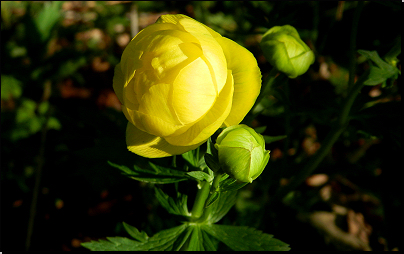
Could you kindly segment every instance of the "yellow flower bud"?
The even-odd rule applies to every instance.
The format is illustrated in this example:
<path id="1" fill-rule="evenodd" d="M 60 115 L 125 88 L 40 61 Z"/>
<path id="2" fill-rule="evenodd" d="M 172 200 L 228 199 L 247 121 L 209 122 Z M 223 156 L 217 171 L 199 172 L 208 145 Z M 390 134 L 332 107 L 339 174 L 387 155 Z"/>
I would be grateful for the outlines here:
<path id="1" fill-rule="evenodd" d="M 305 73 L 308 69 L 310 65 L 314 63 L 315 57 L 312 51 L 301 39 L 296 29 L 288 24 L 283 26 L 276 26 L 271 28 L 264 34 L 260 44 L 265 57 L 272 66 L 278 70 L 284 73 L 290 78 L 294 78 Z"/>
<path id="2" fill-rule="evenodd" d="M 215 147 L 218 151 L 219 164 L 220 164 L 222 170 L 230 176 L 239 181 L 244 182 L 251 182 L 259 176 L 265 168 L 269 160 L 269 151 L 265 150 L 265 141 L 262 135 L 258 134 L 251 128 L 245 125 L 237 125 L 226 128 L 222 131 L 217 138 Z"/>
<path id="3" fill-rule="evenodd" d="M 253 105 L 260 91 L 261 85 L 261 74 L 254 56 L 247 50 L 233 41 L 223 37 L 208 27 L 184 15 L 163 15 L 153 24 L 140 31 L 131 41 L 123 52 L 120 63 L 116 66 L 113 83 L 114 90 L 122 104 L 122 110 L 129 122 L 126 133 L 126 141 L 129 150 L 141 156 L 153 158 L 180 154 L 196 148 L 203 143 L 219 128 L 238 124 L 245 116 Z"/>

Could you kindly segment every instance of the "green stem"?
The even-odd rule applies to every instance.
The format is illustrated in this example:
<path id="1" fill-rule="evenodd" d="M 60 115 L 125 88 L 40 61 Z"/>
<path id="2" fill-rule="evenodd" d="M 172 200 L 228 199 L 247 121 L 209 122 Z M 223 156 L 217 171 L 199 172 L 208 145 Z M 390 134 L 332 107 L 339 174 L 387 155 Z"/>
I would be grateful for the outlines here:
<path id="1" fill-rule="evenodd" d="M 198 219 L 203 213 L 204 208 L 207 197 L 208 198 L 210 190 L 210 183 L 205 181 L 201 183 L 202 187 L 197 192 L 193 207 L 191 211 L 191 216 L 193 220 Z"/>
<path id="2" fill-rule="evenodd" d="M 176 168 L 176 155 L 173 155 L 172 162 L 172 167 Z"/>
<path id="3" fill-rule="evenodd" d="M 284 91 L 286 100 L 284 106 L 285 104 L 285 131 L 286 139 L 285 139 L 283 151 L 284 153 L 283 165 L 286 166 L 287 160 L 288 150 L 290 142 L 291 126 L 291 114 L 290 99 L 289 94 L 290 96 L 289 87 L 289 83 L 287 79 L 284 85 Z"/>
<path id="4" fill-rule="evenodd" d="M 29 215 L 28 224 L 27 234 L 25 246 L 25 250 L 28 251 L 30 248 L 36 214 L 38 199 L 41 180 L 43 168 L 45 161 L 45 150 L 46 136 L 48 128 L 47 126 L 51 113 L 52 108 L 50 105 L 45 115 L 45 120 L 42 126 L 41 133 L 41 141 L 39 151 L 38 160 L 38 164 L 36 172 L 35 181 Z"/>
<path id="5" fill-rule="evenodd" d="M 349 53 L 350 57 L 349 62 L 349 75 L 348 88 L 352 88 L 354 81 L 356 70 L 356 43 L 357 33 L 359 21 L 360 14 L 362 10 L 364 5 L 364 1 L 358 1 L 355 10 L 350 37 L 350 42 Z"/>
<path id="6" fill-rule="evenodd" d="M 329 152 L 334 144 L 345 129 L 349 122 L 349 113 L 356 98 L 368 77 L 370 71 L 366 71 L 356 83 L 354 84 L 356 58 L 355 53 L 355 49 L 356 39 L 359 17 L 363 6 L 363 2 L 359 2 L 354 15 L 351 33 L 350 50 L 351 53 L 350 60 L 349 81 L 348 86 L 350 90 L 347 98 L 346 98 L 340 114 L 337 120 L 337 124 L 333 126 L 333 127 L 324 140 L 320 148 L 304 167 L 293 177 L 288 185 L 280 189 L 274 196 L 274 201 L 282 199 L 285 195 L 299 186 L 307 177 L 311 175 L 324 158 Z"/>
<path id="7" fill-rule="evenodd" d="M 222 174 L 215 174 L 215 176 L 212 183 L 210 190 L 210 194 L 213 194 L 219 186 L 220 180 L 222 176 Z M 201 223 L 207 220 L 208 219 L 210 214 L 211 214 L 212 208 L 213 207 L 212 205 L 203 210 L 205 211 L 203 213 L 203 214 L 198 220 L 199 223 Z"/>
<path id="8" fill-rule="evenodd" d="M 272 68 L 270 72 L 266 78 L 266 81 L 264 82 L 263 83 L 260 94 L 259 94 L 253 107 L 252 106 L 253 111 L 252 109 L 253 112 L 255 108 L 260 102 L 263 98 L 263 97 L 267 95 L 271 89 L 273 83 L 278 73 L 278 71 L 276 68 Z"/>

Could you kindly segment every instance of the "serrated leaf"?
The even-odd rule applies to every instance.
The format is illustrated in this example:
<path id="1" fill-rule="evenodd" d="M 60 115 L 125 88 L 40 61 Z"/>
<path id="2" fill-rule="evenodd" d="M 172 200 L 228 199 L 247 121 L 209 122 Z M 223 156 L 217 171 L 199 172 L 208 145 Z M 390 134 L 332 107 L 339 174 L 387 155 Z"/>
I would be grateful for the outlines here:
<path id="1" fill-rule="evenodd" d="M 207 152 L 205 152 L 212 155 L 214 160 L 217 161 L 218 161 L 218 151 L 214 146 L 214 142 L 213 144 L 212 139 L 211 136 L 208 140 L 207 145 Z"/>
<path id="2" fill-rule="evenodd" d="M 266 234 L 259 230 L 250 227 L 242 226 L 221 225 L 213 224 L 205 224 L 201 226 L 201 229 L 205 231 L 209 234 L 225 244 L 230 248 L 236 251 L 286 251 L 290 250 L 289 245 L 277 239 L 273 238 L 273 235 Z"/>
<path id="3" fill-rule="evenodd" d="M 235 203 L 236 202 L 236 198 L 237 192 L 235 191 L 227 191 L 229 192 L 224 192 L 220 194 L 219 198 L 211 205 L 210 210 L 211 208 L 208 218 L 206 219 L 206 223 L 216 223 L 222 219 L 228 212 Z"/>
<path id="4" fill-rule="evenodd" d="M 193 229 L 192 227 L 187 226 L 183 233 L 181 234 L 173 244 L 172 250 L 177 251 L 179 251 L 187 247 L 187 245 L 186 247 L 187 241 L 192 233 Z"/>
<path id="5" fill-rule="evenodd" d="M 195 149 L 182 154 L 181 156 L 193 166 L 195 167 L 199 167 L 199 159 L 200 161 L 199 154 L 199 147 Z"/>
<path id="6" fill-rule="evenodd" d="M 220 169 L 220 165 L 218 164 L 217 160 L 215 160 L 214 156 L 210 154 L 206 153 L 204 156 L 205 161 L 207 166 L 214 172 L 216 172 Z"/>
<path id="7" fill-rule="evenodd" d="M 192 172 L 187 172 L 187 174 L 193 178 L 194 178 L 200 181 L 204 181 L 211 182 L 213 179 L 211 175 L 206 173 L 202 171 L 190 171 Z"/>
<path id="8" fill-rule="evenodd" d="M 210 195 L 206 202 L 205 207 L 206 208 L 213 204 L 216 200 L 217 202 L 218 197 L 219 199 L 220 193 L 218 192 L 214 192 L 214 193 Z"/>
<path id="9" fill-rule="evenodd" d="M 95 241 L 87 242 L 80 244 L 84 247 L 93 251 L 131 251 L 136 250 L 140 247 L 142 243 L 137 241 L 132 240 L 124 237 L 107 237 L 108 241 L 100 239 L 99 241 Z"/>
<path id="10" fill-rule="evenodd" d="M 194 226 L 189 226 L 193 229 L 191 234 L 187 251 L 204 251 L 202 233 L 199 225 L 192 225 Z"/>
<path id="11" fill-rule="evenodd" d="M 131 236 L 135 239 L 141 242 L 146 242 L 149 237 L 148 236 L 144 231 L 139 232 L 139 230 L 137 228 L 130 225 L 124 222 L 123 221 L 123 225 L 125 229 L 128 233 Z"/>
<path id="12" fill-rule="evenodd" d="M 358 54 L 359 53 L 373 62 L 378 66 L 375 66 L 371 65 L 370 69 L 370 73 L 368 79 L 364 82 L 364 86 L 365 85 L 373 86 L 381 83 L 384 83 L 387 79 L 395 77 L 398 75 L 399 70 L 395 67 L 389 64 L 380 58 L 377 52 L 377 51 L 358 50 Z"/>
<path id="13" fill-rule="evenodd" d="M 203 239 L 203 246 L 206 252 L 207 251 L 216 251 L 218 246 L 219 241 L 215 238 L 214 238 L 207 233 L 203 230 L 201 230 L 202 235 Z"/>
<path id="14" fill-rule="evenodd" d="M 155 187 L 155 193 L 156 197 L 162 206 L 170 213 L 175 215 L 190 216 L 190 213 L 188 212 L 187 201 L 187 195 L 182 194 L 178 193 L 178 198 L 174 199 L 165 193 L 160 189 Z"/>
<path id="15" fill-rule="evenodd" d="M 162 167 L 154 164 L 150 162 L 149 163 L 150 168 L 141 168 L 135 165 L 133 170 L 125 166 L 116 164 L 109 161 L 108 160 L 108 164 L 112 166 L 121 170 L 123 174 L 133 179 L 140 181 L 149 183 L 162 184 L 173 183 L 190 179 L 186 172 L 174 169 Z"/>
<path id="16" fill-rule="evenodd" d="M 287 135 L 271 136 L 263 135 L 266 145 L 267 144 L 280 140 L 281 140 L 287 137 Z"/>
<path id="17" fill-rule="evenodd" d="M 243 187 L 249 183 L 247 182 L 238 182 L 236 179 L 232 178 L 228 178 L 220 182 L 219 187 L 219 191 L 221 192 L 234 191 L 239 189 Z"/>
<path id="18" fill-rule="evenodd" d="M 103 240 L 87 242 L 81 244 L 86 248 L 95 251 L 141 251 L 152 250 L 159 251 L 172 250 L 175 242 L 188 226 L 186 224 L 182 224 L 182 225 L 172 228 L 161 231 L 149 238 L 146 242 L 141 242 L 133 240 L 123 237 L 107 237 L 108 241 Z"/>

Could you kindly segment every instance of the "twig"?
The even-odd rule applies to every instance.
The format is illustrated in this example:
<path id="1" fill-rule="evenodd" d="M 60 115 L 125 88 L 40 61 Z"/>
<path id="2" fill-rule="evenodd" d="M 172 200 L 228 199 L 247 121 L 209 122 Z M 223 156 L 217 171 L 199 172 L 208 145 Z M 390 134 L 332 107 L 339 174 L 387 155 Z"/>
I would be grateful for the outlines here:
<path id="1" fill-rule="evenodd" d="M 38 163 L 35 178 L 35 183 L 33 191 L 32 199 L 29 216 L 27 232 L 27 236 L 25 246 L 26 251 L 28 251 L 30 247 L 36 213 L 40 185 L 42 173 L 44 162 L 45 148 L 46 136 L 48 128 L 48 121 L 50 117 L 51 111 L 51 107 L 50 105 L 45 115 L 45 120 L 42 126 L 41 131 L 41 139 L 38 157 L 37 158 Z M 43 100 L 47 100 L 49 96 L 50 92 L 50 83 L 46 83 L 44 91 Z"/>

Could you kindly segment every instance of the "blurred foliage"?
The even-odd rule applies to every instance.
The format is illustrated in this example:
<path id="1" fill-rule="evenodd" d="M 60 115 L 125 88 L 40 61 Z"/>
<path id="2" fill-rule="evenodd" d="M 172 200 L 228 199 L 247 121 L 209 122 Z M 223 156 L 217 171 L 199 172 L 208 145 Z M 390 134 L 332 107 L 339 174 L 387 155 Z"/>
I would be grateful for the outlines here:
<path id="1" fill-rule="evenodd" d="M 349 45 L 350 31 L 356 2 L 332 1 L 99 1 L 3 1 L 1 5 L 1 168 L 2 208 L 3 250 L 23 250 L 35 178 L 39 165 L 43 165 L 31 250 L 43 251 L 84 250 L 79 243 L 110 236 L 126 236 L 122 221 L 145 231 L 149 235 L 178 224 L 155 200 L 153 186 L 125 178 L 106 161 L 145 167 L 148 161 L 127 151 L 125 143 L 126 121 L 112 87 L 113 70 L 131 37 L 131 17 L 137 14 L 139 30 L 154 22 L 163 13 L 182 13 L 194 18 L 247 48 L 257 59 L 264 80 L 271 68 L 263 56 L 259 44 L 263 33 L 273 26 L 289 24 L 295 27 L 302 38 L 316 54 L 316 60 L 307 73 L 291 81 L 279 75 L 271 92 L 258 106 L 251 123 L 254 128 L 266 126 L 263 136 L 288 136 L 266 146 L 272 156 L 267 168 L 257 180 L 240 190 L 235 206 L 220 223 L 259 228 L 290 244 L 292 250 L 339 250 L 339 243 L 328 232 L 318 227 L 318 210 L 337 216 L 334 222 L 351 236 L 361 235 L 363 241 L 374 250 L 403 249 L 400 237 L 402 213 L 400 166 L 401 150 L 401 74 L 392 84 L 363 87 L 352 109 L 352 120 L 324 161 L 306 183 L 287 195 L 281 204 L 269 208 L 265 205 L 279 187 L 284 185 L 310 158 L 320 146 L 348 93 Z M 401 4 L 393 1 L 367 1 L 361 14 L 356 45 L 357 49 L 377 52 L 381 59 L 400 41 Z M 171 196 L 178 190 L 189 194 L 190 204 L 196 191 L 194 182 L 185 181 L 174 185 L 160 187 Z M 358 55 L 357 77 L 373 64 Z M 171 165 L 171 158 L 150 160 L 156 165 Z M 401 69 L 401 54 L 394 60 L 385 60 Z"/>

